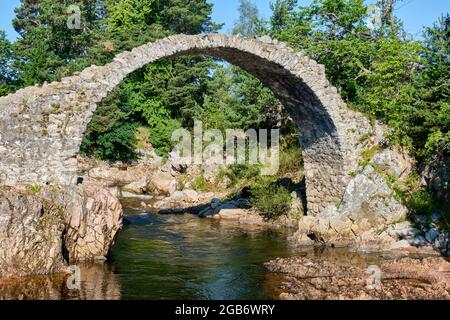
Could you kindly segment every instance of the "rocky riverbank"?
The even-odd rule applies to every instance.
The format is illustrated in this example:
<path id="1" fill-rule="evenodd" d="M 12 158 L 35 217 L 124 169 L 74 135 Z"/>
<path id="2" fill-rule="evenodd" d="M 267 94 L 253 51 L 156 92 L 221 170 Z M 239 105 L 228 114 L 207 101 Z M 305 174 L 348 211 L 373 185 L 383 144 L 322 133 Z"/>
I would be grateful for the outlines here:
<path id="1" fill-rule="evenodd" d="M 347 247 L 364 252 L 379 252 L 390 251 L 412 254 L 449 254 L 450 244 L 448 233 L 439 228 L 442 215 L 407 217 L 403 207 L 392 197 L 386 184 L 373 167 L 368 166 L 358 173 L 349 187 L 339 208 L 331 207 L 316 215 L 308 215 L 300 191 L 291 193 L 292 205 L 285 215 L 272 220 L 265 219 L 252 205 L 248 192 L 244 190 L 228 198 L 227 186 L 229 182 L 218 179 L 219 167 L 208 167 L 206 175 L 205 168 L 176 166 L 170 159 L 164 162 L 155 155 L 145 161 L 130 165 L 120 163 L 110 164 L 87 159 L 79 159 L 79 177 L 77 186 L 64 189 L 45 186 L 0 187 L 0 276 L 17 276 L 66 272 L 68 263 L 75 261 L 105 259 L 122 225 L 122 210 L 119 197 L 140 197 L 142 210 L 163 214 L 188 213 L 215 220 L 234 220 L 243 225 L 255 225 L 279 228 L 287 227 L 296 231 L 291 240 L 296 245 L 342 247 Z M 208 183 L 224 186 L 211 192 L 192 189 L 199 174 L 204 174 L 202 178 Z M 391 158 L 390 153 L 386 151 L 385 158 Z M 378 162 L 380 166 L 384 163 L 381 158 Z"/>
<path id="2" fill-rule="evenodd" d="M 228 198 L 227 182 L 218 178 L 220 167 L 208 167 L 206 176 L 204 169 L 198 166 L 181 167 L 173 162 L 174 154 L 170 154 L 169 159 L 165 162 L 154 154 L 142 162 L 131 165 L 117 163 L 112 165 L 102 162 L 84 159 L 80 159 L 80 174 L 114 190 L 121 197 L 142 197 L 141 207 L 146 210 L 163 214 L 173 214 L 188 213 L 215 220 L 237 220 L 243 225 L 258 225 L 270 227 L 288 227 L 297 231 L 291 239 L 295 244 L 308 246 L 323 245 L 334 247 L 348 247 L 363 252 L 380 252 L 387 251 L 428 254 L 437 252 L 447 256 L 450 251 L 449 234 L 438 227 L 443 216 L 437 213 L 429 219 L 423 216 L 409 216 L 406 207 L 396 200 L 386 181 L 381 175 L 380 169 L 405 180 L 411 170 L 410 160 L 397 156 L 401 153 L 388 149 L 372 157 L 373 165 L 364 166 L 355 176 L 345 192 L 342 202 L 338 207 L 331 206 L 316 215 L 307 215 L 302 190 L 291 193 L 292 204 L 290 209 L 286 214 L 272 220 L 265 219 L 252 205 L 248 192 L 244 190 Z M 214 193 L 190 189 L 198 177 L 204 173 L 204 179 L 215 186 Z M 399 165 L 393 166 L 394 161 Z"/>
<path id="3" fill-rule="evenodd" d="M 421 259 L 405 258 L 390 260 L 379 259 L 375 262 L 357 262 L 350 259 L 346 261 L 330 258 L 297 257 L 293 258 L 276 259 L 265 264 L 266 269 L 272 272 L 284 274 L 284 283 L 281 288 L 282 292 L 279 297 L 284 300 L 330 300 L 407 299 L 450 299 L 450 263 L 442 258 L 425 258 Z"/>
<path id="4" fill-rule="evenodd" d="M 68 272 L 68 263 L 79 261 L 105 259 L 122 225 L 122 207 L 116 196 L 94 180 L 86 179 L 82 184 L 70 189 L 61 189 L 30 187 L 0 187 L 0 277 L 46 274 Z"/>

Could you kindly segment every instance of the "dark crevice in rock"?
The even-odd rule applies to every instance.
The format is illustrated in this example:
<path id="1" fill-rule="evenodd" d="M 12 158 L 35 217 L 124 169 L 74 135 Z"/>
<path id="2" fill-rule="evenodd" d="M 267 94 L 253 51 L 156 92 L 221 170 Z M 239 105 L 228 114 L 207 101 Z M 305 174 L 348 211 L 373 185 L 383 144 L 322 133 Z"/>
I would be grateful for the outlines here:
<path id="1" fill-rule="evenodd" d="M 67 229 L 64 229 L 63 234 L 62 232 L 61 248 L 62 256 L 65 262 L 69 265 L 70 265 L 70 258 L 69 251 L 66 246 L 65 239 L 67 233 Z"/>

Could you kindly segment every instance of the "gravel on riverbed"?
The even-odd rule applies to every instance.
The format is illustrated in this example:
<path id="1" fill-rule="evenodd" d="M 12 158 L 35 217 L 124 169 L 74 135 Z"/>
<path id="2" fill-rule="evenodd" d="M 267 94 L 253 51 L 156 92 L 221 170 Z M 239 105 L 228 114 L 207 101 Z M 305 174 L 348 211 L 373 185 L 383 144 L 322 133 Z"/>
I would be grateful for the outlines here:
<path id="1" fill-rule="evenodd" d="M 330 260 L 305 257 L 296 257 L 294 258 L 279 258 L 266 263 L 265 266 L 269 271 L 283 274 L 285 278 L 281 290 L 280 299 L 288 300 L 321 299 L 330 300 L 405 299 L 450 299 L 450 263 L 441 257 L 432 257 L 417 259 L 407 257 L 395 260 L 381 260 L 378 265 L 342 263 Z"/>

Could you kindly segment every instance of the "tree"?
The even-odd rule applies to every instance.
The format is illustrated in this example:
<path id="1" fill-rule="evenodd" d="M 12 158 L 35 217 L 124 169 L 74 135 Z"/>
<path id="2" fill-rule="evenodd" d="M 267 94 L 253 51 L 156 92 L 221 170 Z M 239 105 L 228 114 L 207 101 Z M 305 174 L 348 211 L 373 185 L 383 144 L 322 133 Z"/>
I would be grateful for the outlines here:
<path id="1" fill-rule="evenodd" d="M 213 5 L 208 3 L 206 0 L 199 0 L 195 1 L 189 0 L 161 0 L 156 2 L 159 6 L 155 7 L 160 11 L 161 23 L 164 27 L 174 33 L 197 34 L 204 32 L 214 32 L 221 28 L 222 25 L 213 22 L 211 16 Z"/>
<path id="2" fill-rule="evenodd" d="M 283 2 L 280 0 L 275 8 L 284 13 L 284 17 L 272 21 L 285 21 L 289 24 L 278 25 L 279 34 L 274 31 L 274 36 L 289 43 L 294 47 L 301 50 L 320 63 L 325 65 L 328 78 L 341 90 L 341 94 L 347 101 L 350 106 L 371 116 L 384 121 L 389 124 L 395 129 L 391 139 L 411 147 L 411 140 L 408 136 L 408 118 L 414 99 L 413 94 L 414 90 L 412 85 L 419 60 L 420 46 L 418 42 L 391 36 L 379 30 L 373 31 L 367 25 L 368 8 L 362 0 L 315 0 L 308 6 L 301 7 L 295 12 L 292 5 L 281 10 Z"/>
<path id="3" fill-rule="evenodd" d="M 275 3 L 271 3 L 272 15 L 270 19 L 271 33 L 279 35 L 284 31 L 282 30 L 288 29 L 292 26 L 294 17 L 293 16 L 293 11 L 297 4 L 297 0 L 276 0 Z"/>
<path id="4" fill-rule="evenodd" d="M 16 17 L 13 21 L 14 28 L 21 36 L 14 45 L 16 50 L 22 53 L 17 62 L 19 80 L 26 86 L 59 79 L 74 70 L 66 67 L 78 59 L 87 57 L 89 49 L 94 43 L 94 35 L 99 31 L 98 22 L 103 12 L 103 0 L 85 0 L 81 2 L 72 0 L 61 2 L 49 0 L 21 0 L 21 6 L 16 9 Z M 69 16 L 67 10 L 70 5 L 79 5 L 81 10 L 82 22 L 79 29 L 68 29 L 67 24 Z"/>
<path id="5" fill-rule="evenodd" d="M 90 125 L 83 145 L 85 153 L 103 156 L 117 154 L 103 149 L 118 146 L 123 151 L 123 146 L 109 143 L 109 139 L 121 135 L 114 135 L 113 131 L 135 128 L 143 125 L 150 131 L 150 141 L 159 153 L 167 152 L 171 145 L 170 137 L 172 130 L 182 125 L 192 126 L 194 118 L 200 117 L 209 71 L 214 65 L 212 58 L 198 57 L 185 57 L 160 61 L 144 67 L 128 76 L 116 90 L 115 100 L 108 100 L 101 104 Z M 107 28 L 107 32 L 101 33 L 100 41 L 90 49 L 90 56 L 102 61 L 108 60 L 117 52 L 128 50 L 147 42 L 175 33 L 193 34 L 212 31 L 218 27 L 210 18 L 212 6 L 205 1 L 173 0 L 118 0 L 107 4 L 108 12 L 101 21 Z M 101 118 L 116 109 L 106 107 L 112 102 L 127 116 L 120 119 L 114 127 L 103 126 L 107 129 L 104 133 Z M 111 52 L 105 53 L 103 47 L 104 42 L 111 43 Z M 131 123 L 137 125 L 123 127 L 125 123 Z M 130 149 L 127 154 L 133 149 L 133 145 L 128 145 Z"/>
<path id="6" fill-rule="evenodd" d="M 9 40 L 8 40 L 4 31 L 0 31 L 0 96 L 6 95 L 13 90 L 15 82 L 15 71 L 13 68 L 12 63 L 14 59 L 15 55 L 12 45 Z"/>
<path id="7" fill-rule="evenodd" d="M 235 21 L 234 26 L 232 32 L 234 34 L 239 34 L 246 37 L 253 37 L 260 36 L 266 33 L 266 22 L 260 16 L 257 6 L 249 0 L 240 0 L 240 4 L 238 9 L 239 17 L 237 21 Z"/>
<path id="8" fill-rule="evenodd" d="M 381 10 L 381 30 L 387 35 L 393 37 L 397 37 L 402 30 L 402 26 L 400 20 L 395 17 L 395 7 L 396 3 L 400 2 L 402 0 L 379 0 L 378 5 Z"/>
<path id="9" fill-rule="evenodd" d="M 450 85 L 449 81 L 450 67 L 450 15 L 447 14 L 439 19 L 432 27 L 426 28 L 424 35 L 424 48 L 422 58 L 422 66 L 415 82 L 416 89 L 414 106 L 413 111 L 410 117 L 410 134 L 413 138 L 414 144 L 419 156 L 425 159 L 433 155 L 450 155 Z"/>
<path id="10" fill-rule="evenodd" d="M 262 83 L 257 79 L 253 77 L 243 70 L 234 66 L 227 65 L 223 66 L 218 65 L 214 70 L 213 75 L 208 82 L 208 92 L 205 97 L 202 120 L 207 127 L 220 129 L 224 130 L 230 128 L 241 129 L 245 130 L 249 129 L 272 128 L 276 126 L 278 121 L 278 114 L 277 114 L 279 102 L 268 88 L 264 87 Z"/>

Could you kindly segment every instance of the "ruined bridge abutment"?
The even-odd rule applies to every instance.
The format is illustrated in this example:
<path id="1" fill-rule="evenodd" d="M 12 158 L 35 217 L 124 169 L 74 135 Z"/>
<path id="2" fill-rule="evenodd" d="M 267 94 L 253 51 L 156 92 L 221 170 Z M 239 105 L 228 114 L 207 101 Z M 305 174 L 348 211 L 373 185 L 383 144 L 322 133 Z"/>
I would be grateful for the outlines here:
<path id="1" fill-rule="evenodd" d="M 58 82 L 22 89 L 11 95 L 0 98 L 0 184 L 47 184 L 70 185 L 76 183 L 77 162 L 76 157 L 85 131 L 99 102 L 130 73 L 148 64 L 164 58 L 182 55 L 209 55 L 225 60 L 244 69 L 259 79 L 274 92 L 287 109 L 298 127 L 303 154 L 305 169 L 308 212 L 315 213 L 330 205 L 337 205 L 341 200 L 346 186 L 350 180 L 350 173 L 357 169 L 361 155 L 360 137 L 367 136 L 371 129 L 370 121 L 359 113 L 349 110 L 336 89 L 327 80 L 323 66 L 283 44 L 269 38 L 252 39 L 216 34 L 203 35 L 175 35 L 120 54 L 110 63 L 104 66 L 92 66 L 73 76 L 65 78 Z"/>

